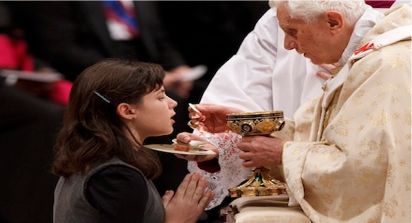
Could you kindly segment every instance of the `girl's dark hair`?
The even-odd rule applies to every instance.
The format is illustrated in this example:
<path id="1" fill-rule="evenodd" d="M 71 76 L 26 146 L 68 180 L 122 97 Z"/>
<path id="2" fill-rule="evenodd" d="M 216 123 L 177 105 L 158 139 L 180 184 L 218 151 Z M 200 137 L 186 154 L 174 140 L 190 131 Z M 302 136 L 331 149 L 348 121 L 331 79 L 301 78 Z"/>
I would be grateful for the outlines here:
<path id="1" fill-rule="evenodd" d="M 140 102 L 143 96 L 161 87 L 165 73 L 161 66 L 154 64 L 114 59 L 107 59 L 89 67 L 80 74 L 74 83 L 71 91 L 69 103 L 64 119 L 64 123 L 57 140 L 56 149 L 56 154 L 52 170 L 54 174 L 66 177 L 79 172 L 84 173 L 92 166 L 110 160 L 114 156 L 138 168 L 150 179 L 157 177 L 161 170 L 160 163 L 155 153 L 130 140 L 125 131 L 125 126 L 116 113 L 116 108 L 119 103 L 126 103 L 135 104 Z"/>

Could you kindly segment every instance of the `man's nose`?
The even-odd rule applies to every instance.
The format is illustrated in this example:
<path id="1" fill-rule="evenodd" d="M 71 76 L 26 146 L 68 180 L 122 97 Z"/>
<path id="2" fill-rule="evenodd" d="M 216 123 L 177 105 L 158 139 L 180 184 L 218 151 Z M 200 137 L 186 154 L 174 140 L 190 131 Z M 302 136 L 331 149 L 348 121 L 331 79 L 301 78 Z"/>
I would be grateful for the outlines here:
<path id="1" fill-rule="evenodd" d="M 296 44 L 295 39 L 294 41 L 291 37 L 285 36 L 284 43 L 284 48 L 288 50 L 292 50 L 296 48 Z"/>

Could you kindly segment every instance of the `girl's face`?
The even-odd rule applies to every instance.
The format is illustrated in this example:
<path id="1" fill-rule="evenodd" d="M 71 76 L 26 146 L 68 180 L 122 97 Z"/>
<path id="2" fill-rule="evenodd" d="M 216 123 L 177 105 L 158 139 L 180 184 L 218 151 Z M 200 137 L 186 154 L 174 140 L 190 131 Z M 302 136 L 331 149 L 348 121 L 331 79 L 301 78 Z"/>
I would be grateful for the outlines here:
<path id="1" fill-rule="evenodd" d="M 152 91 L 143 97 L 141 102 L 136 105 L 137 115 L 134 124 L 135 128 L 139 133 L 140 136 L 146 137 L 166 135 L 173 132 L 173 125 L 175 121 L 171 118 L 175 115 L 174 109 L 178 103 L 166 95 L 164 87 L 161 87 L 160 89 Z"/>

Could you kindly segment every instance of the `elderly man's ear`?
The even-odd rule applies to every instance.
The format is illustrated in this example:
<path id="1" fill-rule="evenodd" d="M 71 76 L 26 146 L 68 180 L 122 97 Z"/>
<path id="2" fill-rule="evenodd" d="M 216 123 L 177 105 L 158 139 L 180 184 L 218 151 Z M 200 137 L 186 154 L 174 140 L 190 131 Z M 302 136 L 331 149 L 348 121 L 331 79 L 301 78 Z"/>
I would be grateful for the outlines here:
<path id="1" fill-rule="evenodd" d="M 329 29 L 332 33 L 336 33 L 341 31 L 344 27 L 344 19 L 342 14 L 338 12 L 334 11 L 328 11 L 330 12 L 326 12 L 326 16 Z"/>

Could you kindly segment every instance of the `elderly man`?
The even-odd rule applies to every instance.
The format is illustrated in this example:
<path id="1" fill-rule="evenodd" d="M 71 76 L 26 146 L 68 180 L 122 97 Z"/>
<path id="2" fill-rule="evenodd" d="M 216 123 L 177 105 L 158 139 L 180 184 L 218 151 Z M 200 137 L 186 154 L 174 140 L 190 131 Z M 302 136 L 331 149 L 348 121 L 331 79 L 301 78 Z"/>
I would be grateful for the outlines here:
<path id="1" fill-rule="evenodd" d="M 321 87 L 324 80 L 316 76 L 316 72 L 323 69 L 313 64 L 301 55 L 283 48 L 284 33 L 276 23 L 276 11 L 269 9 L 257 23 L 255 28 L 244 40 L 237 53 L 219 69 L 202 97 L 201 103 L 210 103 L 229 106 L 244 111 L 282 110 L 287 118 L 291 119 L 295 111 L 302 103 L 315 98 L 321 94 Z M 226 133 L 220 134 L 205 134 L 201 132 L 195 133 L 205 138 L 218 148 L 218 168 L 213 168 L 216 160 L 210 162 L 189 162 L 189 171 L 200 173 L 208 179 L 210 187 L 216 195 L 209 205 L 209 209 L 219 205 L 228 194 L 228 189 L 236 186 L 251 174 L 250 166 L 243 166 L 243 160 L 239 159 L 239 150 L 236 145 L 240 141 L 241 137 L 235 134 Z M 203 157 L 196 157 L 196 161 L 201 161 L 212 157 Z M 177 138 L 182 139 L 182 133 Z"/>
<path id="2" fill-rule="evenodd" d="M 276 3 L 280 27 L 286 32 L 285 47 L 303 54 L 316 64 L 341 62 L 346 64 L 338 74 L 324 85 L 324 94 L 317 103 L 313 105 L 313 119 L 310 129 L 305 127 L 304 121 L 296 123 L 295 142 L 284 143 L 282 159 L 285 177 L 291 192 L 308 216 L 315 222 L 410 222 L 410 132 L 411 124 L 410 83 L 411 79 L 410 50 L 411 8 L 405 5 L 391 10 L 363 37 L 359 44 L 353 44 L 357 37 L 356 22 L 361 15 L 356 9 L 364 8 L 363 1 L 345 1 L 320 1 L 304 2 L 292 1 Z"/>
<path id="3" fill-rule="evenodd" d="M 410 179 L 411 104 L 410 99 L 411 66 L 410 62 L 411 54 L 411 10 L 410 6 L 404 5 L 390 9 L 372 28 L 360 22 L 371 13 L 370 9 L 361 0 L 311 1 L 290 0 L 273 2 L 276 9 L 280 27 L 285 31 L 285 48 L 302 54 L 316 64 L 327 63 L 339 63 L 342 67 L 340 72 L 324 84 L 322 97 L 313 103 L 306 104 L 295 114 L 294 133 L 288 141 L 277 138 L 261 137 L 244 137 L 238 146 L 242 151 L 241 158 L 256 166 L 261 166 L 253 159 L 258 156 L 255 152 L 258 148 L 271 147 L 272 165 L 283 165 L 283 173 L 289 189 L 290 198 L 294 198 L 313 222 L 410 222 Z M 201 123 L 210 131 L 223 129 L 217 123 L 224 123 L 223 117 L 231 108 L 200 105 L 196 107 L 202 112 Z"/>

